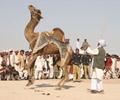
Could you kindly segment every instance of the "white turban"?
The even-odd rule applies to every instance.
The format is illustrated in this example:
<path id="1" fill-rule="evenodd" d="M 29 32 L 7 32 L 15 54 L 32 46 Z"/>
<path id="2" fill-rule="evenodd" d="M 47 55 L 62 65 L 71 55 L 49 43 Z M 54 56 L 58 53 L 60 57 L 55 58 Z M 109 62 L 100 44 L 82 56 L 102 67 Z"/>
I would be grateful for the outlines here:
<path id="1" fill-rule="evenodd" d="M 106 41 L 102 39 L 98 41 L 100 47 L 105 47 L 106 45 Z"/>

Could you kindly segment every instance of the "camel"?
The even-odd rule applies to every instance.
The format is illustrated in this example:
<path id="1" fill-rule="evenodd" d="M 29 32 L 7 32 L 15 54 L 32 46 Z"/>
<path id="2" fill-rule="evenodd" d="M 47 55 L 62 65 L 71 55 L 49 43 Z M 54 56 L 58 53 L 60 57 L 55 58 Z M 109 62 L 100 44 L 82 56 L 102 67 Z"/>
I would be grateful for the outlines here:
<path id="1" fill-rule="evenodd" d="M 41 12 L 40 10 L 35 8 L 33 5 L 29 5 L 29 8 L 28 6 L 31 16 L 31 18 L 28 24 L 26 25 L 24 33 L 25 37 L 29 44 L 30 48 L 32 51 L 32 53 L 30 57 L 29 62 L 27 66 L 28 66 L 28 71 L 29 75 L 28 84 L 27 82 L 26 86 L 29 86 L 33 84 L 34 82 L 34 63 L 38 55 L 55 54 L 60 54 L 60 49 L 62 49 L 58 46 L 57 42 L 59 42 L 59 44 L 65 44 L 63 40 L 64 38 L 64 32 L 59 28 L 55 28 L 51 31 L 53 32 L 34 32 L 35 27 L 37 26 L 39 22 L 43 17 L 41 16 Z M 72 55 L 73 52 L 71 47 L 69 46 L 68 45 L 67 51 L 65 55 L 63 54 L 65 57 L 60 59 L 60 63 L 61 67 L 63 67 L 66 74 L 65 75 L 65 76 L 58 84 L 59 87 L 63 86 L 68 77 L 67 72 L 67 66 L 69 63 L 71 59 Z M 34 53 L 34 48 L 35 48 L 38 41 L 38 37 L 43 35 L 48 38 L 46 39 L 50 41 L 51 41 L 51 38 L 55 40 L 54 41 L 47 44 L 40 49 L 35 52 Z M 53 42 L 56 41 L 56 43 Z M 61 51 L 62 53 L 62 50 Z"/>
<path id="2" fill-rule="evenodd" d="M 37 26 L 39 22 L 43 17 L 41 15 L 41 11 L 40 10 L 35 8 L 33 5 L 29 5 L 29 7 L 28 7 L 30 11 L 31 15 L 31 19 L 27 25 L 26 25 L 24 34 L 26 39 L 29 43 L 30 45 L 30 49 L 34 50 L 33 49 L 34 47 L 38 37 L 39 33 L 40 32 L 34 32 L 35 27 Z M 52 32 L 50 34 L 49 32 L 46 34 L 52 35 L 56 37 L 57 37 L 61 42 L 64 37 L 64 32 L 59 28 L 54 28 Z M 55 51 L 57 51 L 56 49 Z M 47 52 L 49 52 L 48 50 Z"/>

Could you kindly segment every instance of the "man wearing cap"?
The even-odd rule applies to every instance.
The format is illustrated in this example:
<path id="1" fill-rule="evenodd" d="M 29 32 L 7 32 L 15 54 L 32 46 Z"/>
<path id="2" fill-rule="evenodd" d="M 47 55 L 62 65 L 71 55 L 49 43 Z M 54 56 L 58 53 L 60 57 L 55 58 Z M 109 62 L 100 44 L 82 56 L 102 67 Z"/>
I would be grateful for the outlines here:
<path id="1" fill-rule="evenodd" d="M 106 44 L 105 40 L 99 40 L 98 43 L 97 48 L 93 50 L 92 51 L 90 47 L 87 48 L 87 53 L 88 53 L 94 56 L 93 61 L 93 70 L 91 82 L 91 87 L 90 92 L 93 93 L 104 93 L 103 86 L 103 82 L 102 84 L 103 80 L 103 77 L 104 73 L 103 72 L 105 64 L 104 62 L 105 58 L 106 52 L 104 48 L 106 45 Z"/>

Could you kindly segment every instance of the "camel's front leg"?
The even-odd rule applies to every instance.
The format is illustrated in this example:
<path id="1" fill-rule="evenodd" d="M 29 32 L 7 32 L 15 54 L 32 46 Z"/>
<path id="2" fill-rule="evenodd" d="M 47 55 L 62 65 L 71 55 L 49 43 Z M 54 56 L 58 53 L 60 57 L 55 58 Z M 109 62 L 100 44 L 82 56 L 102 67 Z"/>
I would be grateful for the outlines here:
<path id="1" fill-rule="evenodd" d="M 34 63 L 37 57 L 37 55 L 32 55 L 29 61 L 28 68 L 28 84 L 27 82 L 26 86 L 29 86 L 33 84 L 34 82 Z"/>
<path id="2" fill-rule="evenodd" d="M 63 77 L 58 84 L 58 88 L 61 89 L 64 85 L 65 83 L 68 79 L 68 71 L 66 66 L 64 69 L 63 67 L 63 73 L 64 73 Z"/>

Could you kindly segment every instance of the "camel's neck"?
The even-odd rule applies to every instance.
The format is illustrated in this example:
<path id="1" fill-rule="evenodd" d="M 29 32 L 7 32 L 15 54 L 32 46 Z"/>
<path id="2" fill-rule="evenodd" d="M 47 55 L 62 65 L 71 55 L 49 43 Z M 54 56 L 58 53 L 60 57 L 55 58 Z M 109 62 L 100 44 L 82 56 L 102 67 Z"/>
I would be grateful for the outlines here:
<path id="1" fill-rule="evenodd" d="M 39 22 L 39 21 L 33 18 L 32 17 L 29 23 L 28 23 L 25 29 L 25 34 L 24 32 L 25 35 L 25 37 L 29 43 L 35 36 L 34 30 L 37 25 Z"/>

